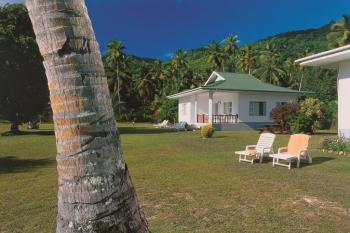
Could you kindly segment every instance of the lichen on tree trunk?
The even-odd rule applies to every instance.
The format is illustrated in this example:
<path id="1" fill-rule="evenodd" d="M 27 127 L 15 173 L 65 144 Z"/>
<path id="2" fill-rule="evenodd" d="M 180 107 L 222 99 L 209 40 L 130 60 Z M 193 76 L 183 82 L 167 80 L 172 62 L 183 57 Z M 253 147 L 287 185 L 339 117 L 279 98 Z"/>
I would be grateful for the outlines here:
<path id="1" fill-rule="evenodd" d="M 41 53 L 44 58 L 44 64 L 47 75 L 54 120 L 57 150 L 58 190 L 58 200 L 57 233 L 96 232 L 149 232 L 146 219 L 140 207 L 121 149 L 119 135 L 116 126 L 108 87 L 100 52 L 85 5 L 84 0 L 27 0 L 26 2 Z"/>

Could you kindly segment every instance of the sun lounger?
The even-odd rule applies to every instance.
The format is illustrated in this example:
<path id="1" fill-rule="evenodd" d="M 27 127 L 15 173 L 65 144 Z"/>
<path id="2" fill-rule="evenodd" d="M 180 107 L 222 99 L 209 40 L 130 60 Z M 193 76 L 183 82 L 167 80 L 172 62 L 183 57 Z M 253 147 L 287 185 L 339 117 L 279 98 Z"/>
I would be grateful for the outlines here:
<path id="1" fill-rule="evenodd" d="M 309 153 L 308 146 L 309 148 L 309 141 L 311 137 L 307 135 L 303 134 L 297 134 L 291 136 L 287 147 L 279 148 L 278 153 L 279 154 L 273 154 L 269 156 L 273 158 L 273 166 L 277 165 L 282 166 L 288 167 L 288 169 L 291 169 L 291 165 L 293 161 L 297 161 L 297 166 L 299 169 L 301 159 L 307 159 L 309 163 L 312 163 L 312 159 Z M 287 164 L 283 163 L 280 163 L 280 159 L 287 162 Z"/>
<path id="2" fill-rule="evenodd" d="M 248 145 L 244 151 L 236 151 L 235 154 L 240 156 L 239 157 L 239 162 L 243 161 L 244 162 L 249 162 L 253 164 L 255 159 L 259 159 L 260 163 L 262 163 L 263 159 L 264 156 L 268 156 L 269 154 L 273 153 L 273 145 L 276 135 L 271 133 L 262 133 L 258 141 L 257 145 Z"/>
<path id="3" fill-rule="evenodd" d="M 177 131 L 185 131 L 186 129 L 187 123 L 185 122 L 180 122 L 178 123 L 177 123 L 172 127 L 171 128 Z"/>
<path id="4" fill-rule="evenodd" d="M 169 122 L 168 120 L 164 120 L 163 122 L 158 124 L 154 125 L 154 127 L 159 128 L 166 128 L 168 126 Z"/>

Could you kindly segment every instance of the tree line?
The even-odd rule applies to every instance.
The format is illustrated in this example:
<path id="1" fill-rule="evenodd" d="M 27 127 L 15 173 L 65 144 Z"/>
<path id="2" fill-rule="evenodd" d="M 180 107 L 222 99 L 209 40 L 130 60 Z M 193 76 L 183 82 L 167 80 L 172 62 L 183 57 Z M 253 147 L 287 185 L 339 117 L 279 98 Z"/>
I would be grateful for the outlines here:
<path id="1" fill-rule="evenodd" d="M 121 41 L 115 40 L 108 43 L 108 51 L 103 57 L 109 86 L 112 96 L 114 110 L 119 121 L 157 121 L 165 118 L 172 119 L 176 116 L 176 102 L 167 100 L 166 96 L 202 85 L 212 71 L 248 73 L 266 82 L 295 89 L 304 89 L 317 91 L 316 97 L 326 102 L 334 101 L 336 97 L 336 77 L 335 72 L 297 66 L 293 63 L 295 59 L 309 55 L 315 51 L 306 45 L 295 51 L 289 52 L 288 41 L 284 45 L 270 40 L 260 42 L 256 45 L 248 45 L 240 46 L 238 36 L 230 35 L 221 42 L 214 41 L 203 48 L 195 51 L 185 51 L 179 48 L 169 61 L 143 59 L 125 54 L 125 46 Z M 41 58 L 26 8 L 21 4 L 13 4 L 0 7 L 0 83 L 0 117 L 11 122 L 13 130 L 18 130 L 18 125 L 31 120 L 37 119 L 39 114 L 43 118 L 50 114 L 47 83 Z M 330 47 L 338 47 L 350 43 L 350 21 L 348 16 L 344 16 L 341 20 L 333 24 L 327 36 Z M 287 50 L 289 56 L 285 55 Z"/>

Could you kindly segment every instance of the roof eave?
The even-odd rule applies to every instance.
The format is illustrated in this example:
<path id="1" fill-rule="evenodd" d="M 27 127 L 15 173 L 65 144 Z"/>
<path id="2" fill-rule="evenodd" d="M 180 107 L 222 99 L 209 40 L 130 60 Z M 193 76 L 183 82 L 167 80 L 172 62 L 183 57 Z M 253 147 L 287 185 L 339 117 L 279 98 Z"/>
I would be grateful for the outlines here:
<path id="1" fill-rule="evenodd" d="M 190 90 L 187 90 L 182 92 L 167 96 L 166 98 L 169 99 L 180 99 L 178 98 L 189 96 L 193 94 L 201 92 L 204 89 L 201 87 L 193 89 Z"/>
<path id="2" fill-rule="evenodd" d="M 311 94 L 315 94 L 314 92 L 306 91 L 292 91 L 294 90 L 288 91 L 278 91 L 260 90 L 253 90 L 233 89 L 217 88 L 213 88 L 203 87 L 203 90 L 220 91 L 233 91 L 240 92 L 238 91 L 249 92 L 260 92 L 275 93 L 279 93 L 296 94 L 300 95 Z"/>
<path id="3" fill-rule="evenodd" d="M 296 60 L 295 63 L 304 66 L 319 66 L 329 68 L 338 68 L 340 62 L 342 62 L 346 60 L 350 60 L 350 45 L 348 45 L 339 48 L 323 52 L 306 57 Z"/>

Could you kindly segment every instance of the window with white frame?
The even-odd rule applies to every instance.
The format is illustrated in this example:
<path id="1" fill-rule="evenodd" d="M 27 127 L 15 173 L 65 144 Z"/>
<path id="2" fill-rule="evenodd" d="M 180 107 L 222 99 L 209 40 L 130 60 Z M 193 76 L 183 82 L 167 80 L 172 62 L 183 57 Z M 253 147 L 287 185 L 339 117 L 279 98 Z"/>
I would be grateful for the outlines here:
<path id="1" fill-rule="evenodd" d="M 249 102 L 249 115 L 252 116 L 266 116 L 266 102 Z"/>
<path id="2" fill-rule="evenodd" d="M 224 105 L 224 115 L 232 115 L 232 102 L 225 102 Z"/>
<path id="3" fill-rule="evenodd" d="M 183 116 L 186 116 L 187 114 L 187 105 L 188 104 L 185 103 L 181 104 L 181 111 Z"/>

